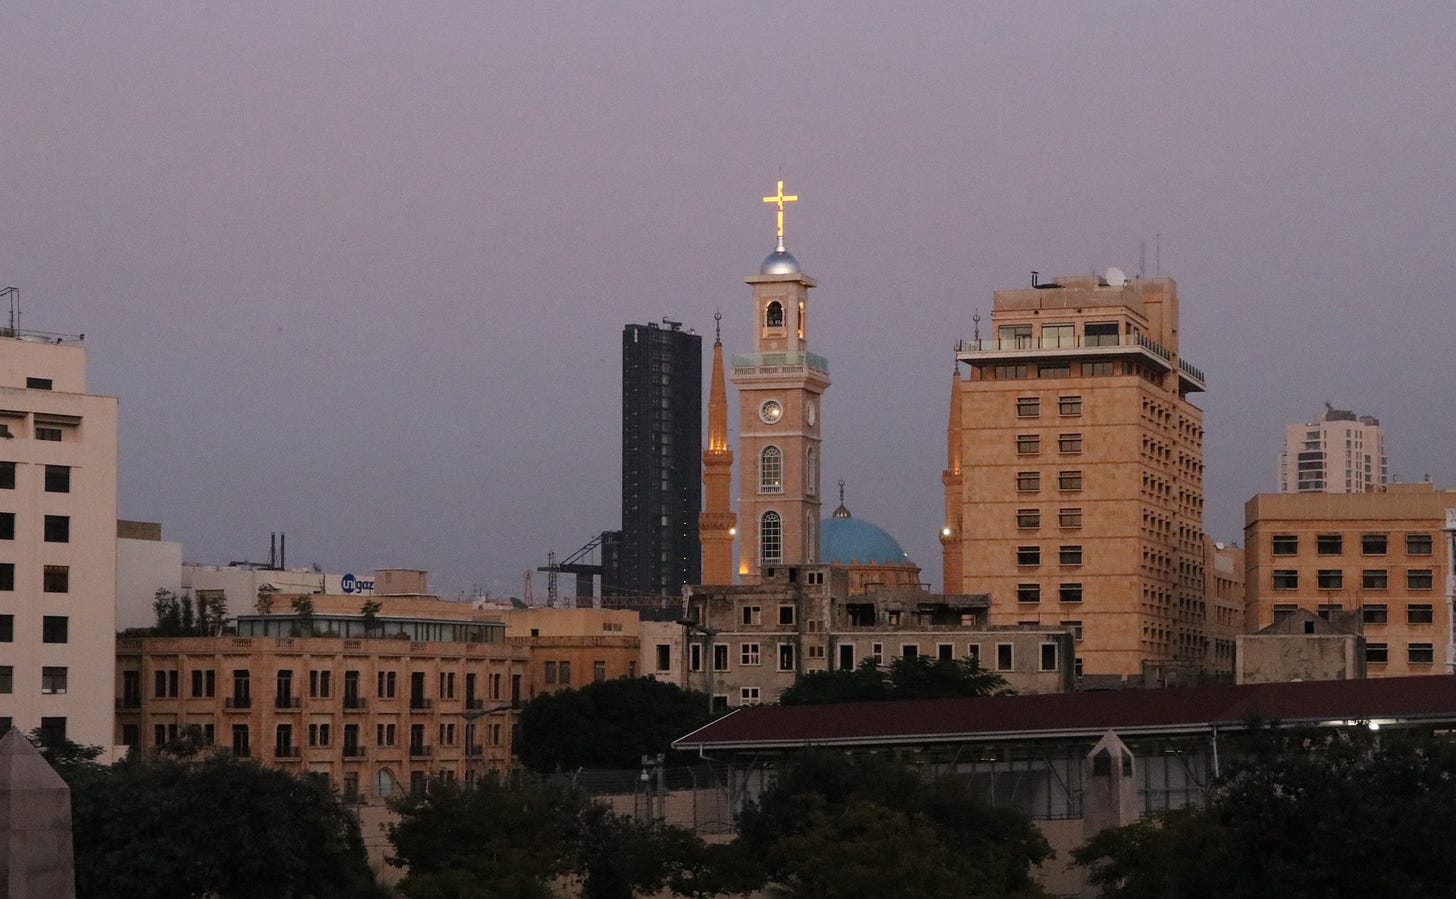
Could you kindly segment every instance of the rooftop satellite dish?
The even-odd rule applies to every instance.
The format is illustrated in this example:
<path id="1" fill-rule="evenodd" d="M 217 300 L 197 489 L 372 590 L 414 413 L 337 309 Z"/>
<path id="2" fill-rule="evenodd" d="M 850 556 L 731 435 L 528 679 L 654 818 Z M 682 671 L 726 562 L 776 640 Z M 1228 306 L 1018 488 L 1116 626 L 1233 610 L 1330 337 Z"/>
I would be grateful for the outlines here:
<path id="1" fill-rule="evenodd" d="M 1111 267 L 1106 271 L 1105 279 L 1108 285 L 1114 287 L 1119 287 L 1124 285 L 1127 280 L 1126 274 L 1119 268 L 1115 267 Z"/>

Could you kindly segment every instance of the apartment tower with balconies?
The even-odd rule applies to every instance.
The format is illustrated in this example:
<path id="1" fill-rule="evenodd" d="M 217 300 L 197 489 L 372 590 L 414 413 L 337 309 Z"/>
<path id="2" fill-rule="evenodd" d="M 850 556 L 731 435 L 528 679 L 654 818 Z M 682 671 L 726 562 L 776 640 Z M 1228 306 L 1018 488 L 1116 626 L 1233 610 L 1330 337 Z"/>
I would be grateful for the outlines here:
<path id="1" fill-rule="evenodd" d="M 1180 356 L 1178 294 L 1172 278 L 1127 279 L 1114 269 L 1106 277 L 1076 276 L 995 293 L 989 335 L 959 344 L 948 433 L 945 523 L 942 534 L 945 591 L 991 594 L 991 624 L 1061 625 L 1080 631 L 1076 662 L 1083 677 L 1167 679 L 1206 671 L 1210 651 L 1203 550 L 1203 413 L 1189 398 L 1205 387 L 1204 375 Z"/>

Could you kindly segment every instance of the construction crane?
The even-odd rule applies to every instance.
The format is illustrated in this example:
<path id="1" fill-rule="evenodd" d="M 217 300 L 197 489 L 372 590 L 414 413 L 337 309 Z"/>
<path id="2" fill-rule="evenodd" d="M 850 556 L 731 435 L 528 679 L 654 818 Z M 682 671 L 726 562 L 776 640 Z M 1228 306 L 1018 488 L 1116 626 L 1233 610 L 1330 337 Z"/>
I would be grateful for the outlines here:
<path id="1" fill-rule="evenodd" d="M 576 583 L 574 602 L 574 607 L 583 607 L 581 600 L 586 599 L 585 607 L 591 607 L 594 595 L 594 578 L 604 572 L 601 564 L 582 561 L 593 556 L 600 547 L 603 538 L 600 534 L 558 564 L 554 551 L 548 553 L 548 564 L 536 569 L 548 573 L 547 607 L 556 607 L 558 600 L 558 574 L 563 573 L 575 575 Z"/>

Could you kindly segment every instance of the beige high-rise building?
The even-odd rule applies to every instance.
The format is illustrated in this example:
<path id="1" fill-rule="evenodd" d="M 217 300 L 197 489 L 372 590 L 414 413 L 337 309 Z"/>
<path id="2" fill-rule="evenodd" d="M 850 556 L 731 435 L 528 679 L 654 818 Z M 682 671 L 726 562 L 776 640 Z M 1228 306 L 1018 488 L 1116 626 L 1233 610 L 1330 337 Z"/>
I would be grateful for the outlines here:
<path id="1" fill-rule="evenodd" d="M 1279 615 L 1302 609 L 1321 615 L 1357 611 L 1365 640 L 1366 673 L 1369 677 L 1451 673 L 1456 669 L 1456 648 L 1452 641 L 1451 605 L 1456 592 L 1452 545 L 1456 530 L 1456 491 L 1439 491 L 1429 483 L 1391 485 L 1383 491 L 1347 494 L 1303 493 L 1257 494 L 1245 506 L 1246 587 L 1248 595 L 1246 629 L 1251 633 L 1272 624 Z"/>
<path id="2" fill-rule="evenodd" d="M 1129 280 L 1113 269 L 1106 277 L 1078 276 L 994 294 L 990 337 L 964 342 L 957 349 L 957 369 L 950 412 L 943 554 L 945 591 L 991 594 L 991 624 L 1055 625 L 1066 620 L 1081 621 L 1078 665 L 1085 676 L 1160 676 L 1180 669 L 1199 674 L 1206 670 L 1211 650 L 1204 577 L 1202 412 L 1189 398 L 1204 387 L 1204 375 L 1180 356 L 1177 285 L 1168 277 Z"/>
<path id="3" fill-rule="evenodd" d="M 117 399 L 86 393 L 84 349 L 63 339 L 3 329 L 0 333 L 0 725 L 41 730 L 88 745 L 113 746 L 112 680 L 114 667 L 117 523 Z"/>
<path id="4" fill-rule="evenodd" d="M 755 352 L 733 356 L 731 380 L 739 393 L 739 496 L 737 522 L 741 532 L 738 574 L 742 583 L 757 583 L 763 566 L 816 562 L 819 544 L 821 423 L 819 403 L 830 382 L 827 359 L 808 351 L 808 291 L 817 283 L 803 272 L 794 256 L 784 248 L 782 204 L 798 198 L 784 195 L 781 181 L 777 196 L 764 199 L 780 203 L 778 248 L 765 259 L 758 274 L 745 279 L 752 286 Z"/>
<path id="5" fill-rule="evenodd" d="M 1353 411 L 1334 409 L 1329 403 L 1313 422 L 1289 425 L 1279 460 L 1279 492 L 1357 493 L 1377 490 L 1388 484 L 1388 463 L 1385 453 L 1383 432 L 1377 419 L 1371 416 L 1357 416 Z"/>

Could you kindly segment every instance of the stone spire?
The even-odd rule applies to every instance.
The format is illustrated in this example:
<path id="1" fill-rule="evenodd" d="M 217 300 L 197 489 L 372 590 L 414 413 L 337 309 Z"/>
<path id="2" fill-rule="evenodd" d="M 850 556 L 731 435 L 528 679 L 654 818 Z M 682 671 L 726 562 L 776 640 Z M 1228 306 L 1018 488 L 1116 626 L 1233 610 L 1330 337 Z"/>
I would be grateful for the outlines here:
<path id="1" fill-rule="evenodd" d="M 708 410 L 708 445 L 702 456 L 705 493 L 704 510 L 700 515 L 699 536 L 702 549 L 702 578 L 704 584 L 724 585 L 733 583 L 733 544 L 736 520 L 730 506 L 733 453 L 728 447 L 727 404 L 721 336 L 721 313 L 715 313 L 715 335 Z"/>

